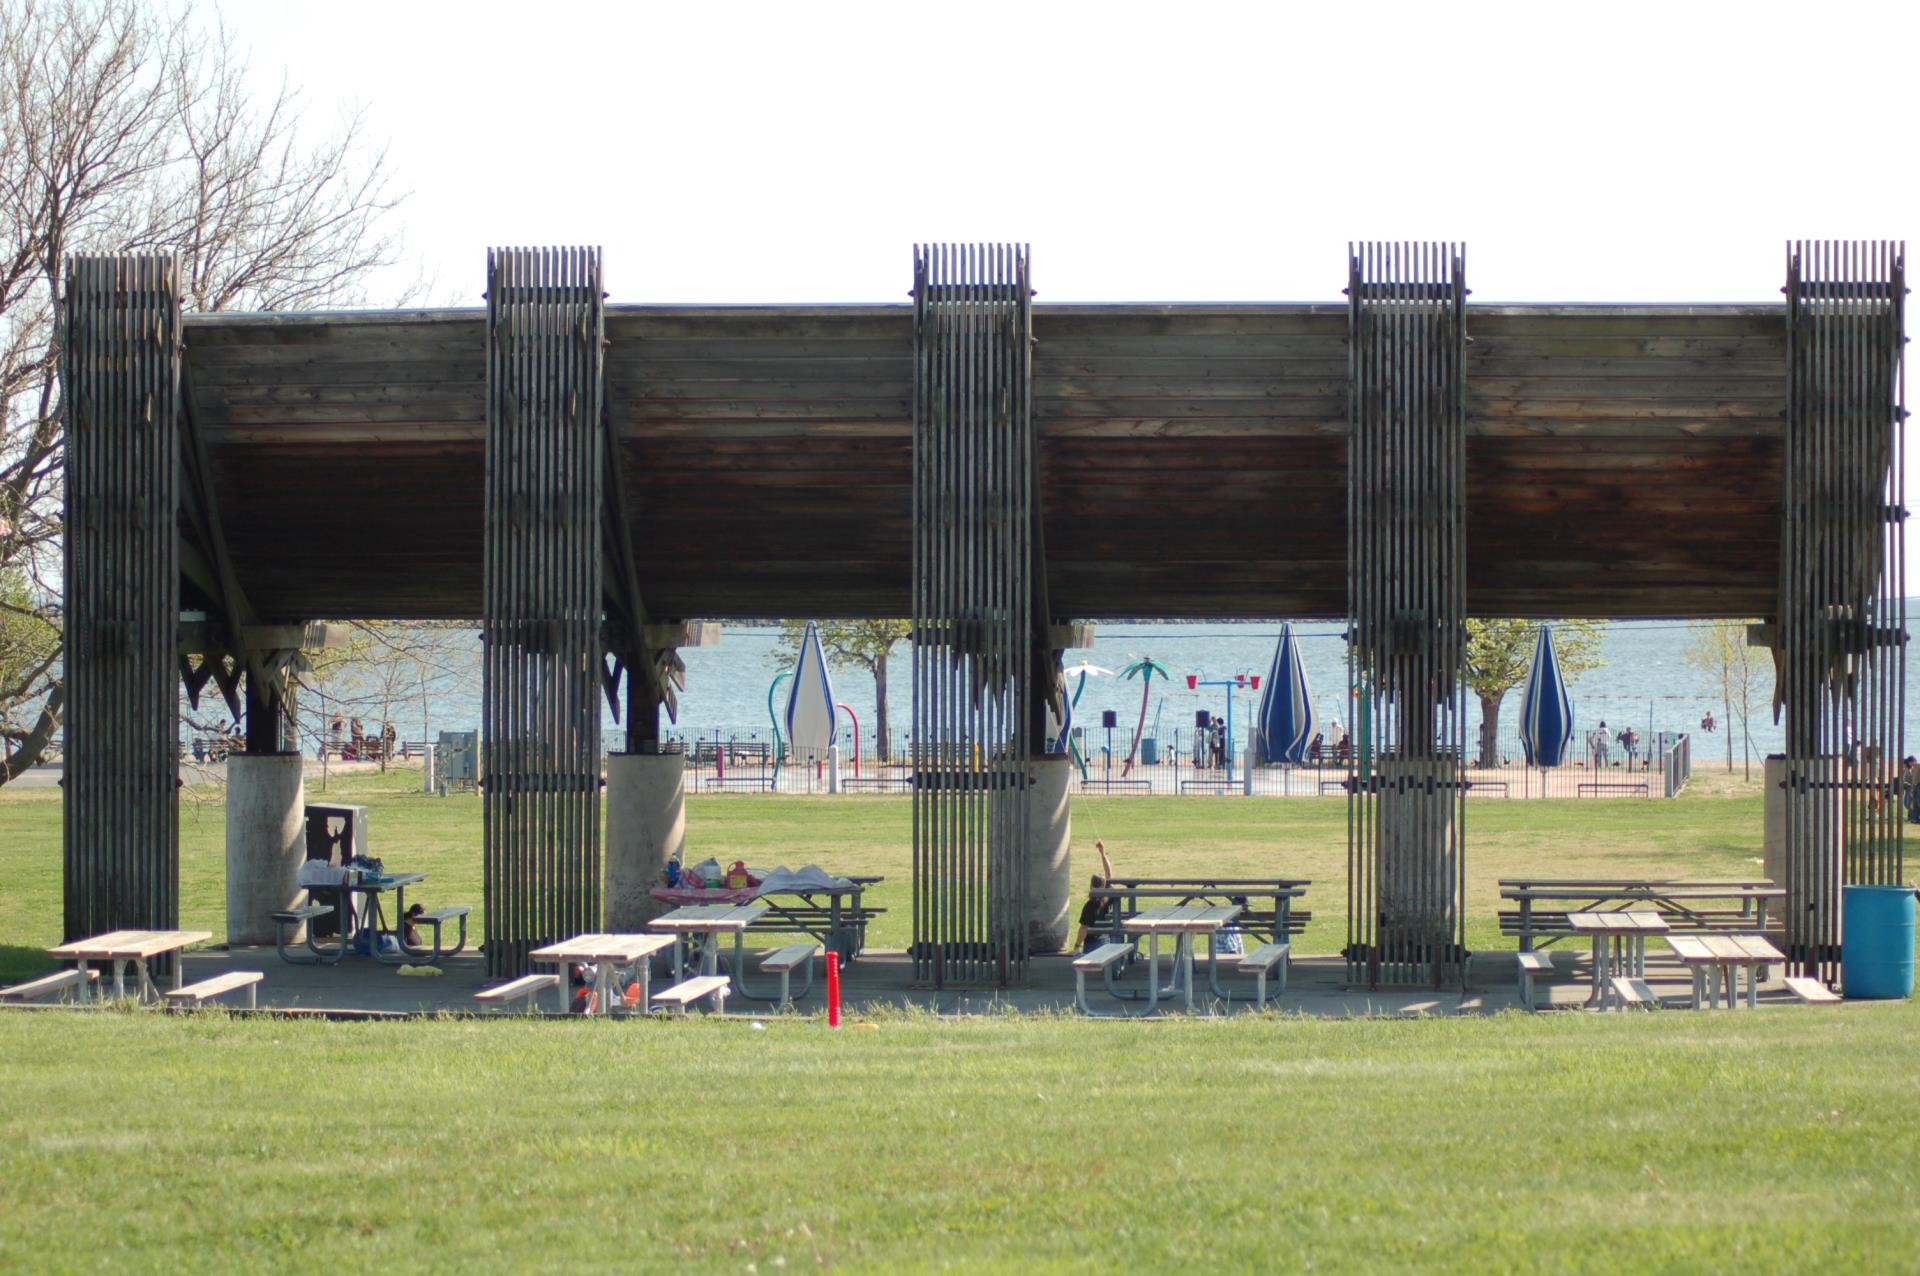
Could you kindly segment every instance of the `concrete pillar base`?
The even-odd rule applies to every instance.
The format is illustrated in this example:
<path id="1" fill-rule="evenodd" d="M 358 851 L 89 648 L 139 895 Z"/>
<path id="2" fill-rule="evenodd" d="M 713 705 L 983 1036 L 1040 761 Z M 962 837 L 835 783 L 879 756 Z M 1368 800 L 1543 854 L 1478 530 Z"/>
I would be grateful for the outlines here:
<path id="1" fill-rule="evenodd" d="M 682 753 L 618 754 L 608 756 L 604 885 L 605 924 L 610 933 L 638 932 L 669 908 L 649 895 L 669 860 L 684 856 L 686 837 L 685 804 L 685 759 Z"/>
<path id="2" fill-rule="evenodd" d="M 1073 768 L 1070 758 L 1061 754 L 1033 758 L 1028 799 L 1028 854 L 1025 907 L 1029 951 L 1038 955 L 1064 951 L 1071 937 L 1072 903 L 1070 780 Z"/>
<path id="3" fill-rule="evenodd" d="M 297 754 L 232 754 L 226 762 L 226 883 L 227 943 L 249 945 L 275 942 L 274 912 L 290 907 L 299 895 L 298 873 L 305 856 L 305 805 L 303 785 L 303 759 Z"/>

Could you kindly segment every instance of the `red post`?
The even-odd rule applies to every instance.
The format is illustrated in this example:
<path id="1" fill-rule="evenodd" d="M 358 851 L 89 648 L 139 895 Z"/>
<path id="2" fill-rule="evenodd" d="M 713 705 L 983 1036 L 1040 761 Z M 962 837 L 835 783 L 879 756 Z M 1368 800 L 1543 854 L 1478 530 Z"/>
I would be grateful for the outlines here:
<path id="1" fill-rule="evenodd" d="M 841 1021 L 841 993 L 840 986 L 839 953 L 830 950 L 826 955 L 826 967 L 828 1022 L 829 1027 L 838 1028 Z"/>

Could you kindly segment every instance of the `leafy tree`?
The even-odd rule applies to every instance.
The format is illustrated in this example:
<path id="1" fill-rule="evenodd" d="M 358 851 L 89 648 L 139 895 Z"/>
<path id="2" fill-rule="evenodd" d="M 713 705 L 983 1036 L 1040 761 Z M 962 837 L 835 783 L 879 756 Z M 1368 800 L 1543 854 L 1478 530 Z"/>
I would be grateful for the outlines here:
<path id="1" fill-rule="evenodd" d="M 263 96 L 252 91 L 246 59 L 216 24 L 210 28 L 192 8 L 130 0 L 0 0 L 0 571 L 28 582 L 25 606 L 34 622 L 59 634 L 64 422 L 54 332 L 67 256 L 76 253 L 169 252 L 179 253 L 185 306 L 192 311 L 311 308 L 364 301 L 366 280 L 396 259 L 398 244 L 383 228 L 394 205 L 383 154 L 367 147 L 361 120 L 350 116 L 322 136 L 303 124 L 303 103 L 290 86 Z M 14 769 L 33 765 L 56 730 L 65 699 L 57 657 L 28 679 L 0 681 L 0 721 L 7 722 Z"/>
<path id="2" fill-rule="evenodd" d="M 1541 623 L 1552 626 L 1555 648 L 1563 676 L 1571 683 L 1585 672 L 1604 663 L 1600 653 L 1606 623 L 1589 620 L 1560 620 L 1545 622 L 1509 619 L 1468 619 L 1467 624 L 1466 680 L 1470 689 L 1478 696 L 1482 708 L 1478 766 L 1491 767 L 1499 764 L 1497 731 L 1500 711 L 1505 695 L 1527 677 Z"/>
<path id="3" fill-rule="evenodd" d="M 1743 774 L 1750 779 L 1751 753 L 1750 718 L 1766 692 L 1766 679 L 1771 670 L 1771 658 L 1764 650 L 1747 644 L 1747 620 L 1719 620 L 1695 625 L 1683 657 L 1698 672 L 1709 693 L 1722 699 L 1729 772 L 1733 761 L 1733 725 L 1737 714 L 1742 738 Z"/>
<path id="4" fill-rule="evenodd" d="M 873 728 L 876 756 L 883 763 L 891 758 L 888 700 L 888 667 L 893 648 L 910 637 L 911 621 L 901 619 L 815 622 L 821 644 L 831 666 L 840 669 L 858 669 L 868 671 L 874 680 L 877 721 Z M 774 661 L 783 669 L 796 663 L 807 622 L 799 620 L 781 621 L 781 637 L 774 651 Z"/>

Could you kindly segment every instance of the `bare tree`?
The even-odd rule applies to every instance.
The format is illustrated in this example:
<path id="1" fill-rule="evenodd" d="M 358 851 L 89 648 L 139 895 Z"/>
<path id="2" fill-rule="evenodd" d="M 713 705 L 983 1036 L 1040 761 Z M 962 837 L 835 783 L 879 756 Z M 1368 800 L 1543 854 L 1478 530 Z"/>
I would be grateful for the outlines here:
<path id="1" fill-rule="evenodd" d="M 222 26 L 206 24 L 191 7 L 172 9 L 126 0 L 0 0 L 0 573 L 22 583 L 5 605 L 59 633 L 63 415 L 54 349 L 64 260 L 70 253 L 175 252 L 181 256 L 185 305 L 192 310 L 309 308 L 362 302 L 368 282 L 399 253 L 389 214 L 398 202 L 382 150 L 368 145 L 362 117 L 351 113 L 316 137 L 306 128 L 299 92 L 284 83 L 267 97 L 251 92 L 247 62 Z M 0 684 L 0 783 L 37 760 L 57 725 L 64 694 L 57 655 L 32 677 Z"/>
<path id="2" fill-rule="evenodd" d="M 1737 716 L 1742 739 L 1743 775 L 1751 779 L 1751 719 L 1766 688 L 1765 679 L 1771 668 L 1771 659 L 1747 643 L 1748 620 L 1719 620 L 1701 623 L 1693 628 L 1684 660 L 1700 674 L 1704 687 L 1722 699 L 1729 772 L 1733 764 L 1733 727 Z"/>

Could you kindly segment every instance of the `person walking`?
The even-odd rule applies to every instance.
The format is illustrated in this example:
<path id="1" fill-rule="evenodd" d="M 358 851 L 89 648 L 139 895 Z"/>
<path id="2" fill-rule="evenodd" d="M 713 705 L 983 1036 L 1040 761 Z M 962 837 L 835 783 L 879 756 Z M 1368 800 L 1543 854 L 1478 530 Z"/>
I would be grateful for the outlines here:
<path id="1" fill-rule="evenodd" d="M 1610 742 L 1607 726 L 1603 719 L 1588 735 L 1587 741 L 1591 757 L 1592 766 L 1597 769 L 1607 766 Z"/>

